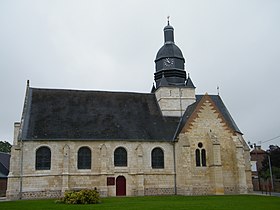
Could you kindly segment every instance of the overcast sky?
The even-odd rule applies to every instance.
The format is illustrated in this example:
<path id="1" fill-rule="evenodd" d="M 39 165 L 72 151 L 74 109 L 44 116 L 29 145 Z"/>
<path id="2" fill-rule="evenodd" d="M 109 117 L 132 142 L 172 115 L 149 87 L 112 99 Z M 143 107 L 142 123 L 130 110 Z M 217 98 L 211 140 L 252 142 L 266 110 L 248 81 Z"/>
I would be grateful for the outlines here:
<path id="1" fill-rule="evenodd" d="M 183 52 L 186 62 L 186 70 L 190 75 L 196 87 L 196 94 L 217 94 L 217 86 L 220 86 L 220 95 L 247 141 L 258 143 L 280 136 L 280 90 L 279 86 L 280 72 L 280 0 L 189 0 L 181 1 L 177 0 L 161 1 L 144 0 L 138 1 L 126 0 L 111 1 L 101 0 L 50 0 L 46 1 L 32 0 L 0 0 L 0 140 L 13 141 L 13 123 L 20 120 L 22 111 L 26 85 L 26 80 L 30 80 L 30 87 L 121 91 L 138 92 L 150 92 L 152 86 L 155 67 L 154 61 L 157 51 L 163 44 L 163 29 L 166 24 L 166 16 L 171 15 L 170 22 L 175 30 L 175 42 Z M 280 145 L 280 137 L 261 145 L 266 149 L 270 143 Z"/>

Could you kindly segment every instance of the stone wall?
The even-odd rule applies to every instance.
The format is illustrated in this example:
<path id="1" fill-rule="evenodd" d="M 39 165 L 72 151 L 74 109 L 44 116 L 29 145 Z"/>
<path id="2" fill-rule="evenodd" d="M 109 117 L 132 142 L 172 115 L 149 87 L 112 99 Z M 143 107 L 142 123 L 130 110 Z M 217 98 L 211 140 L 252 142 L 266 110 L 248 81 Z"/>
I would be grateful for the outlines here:
<path id="1" fill-rule="evenodd" d="M 196 98 L 195 97 L 195 89 L 193 88 L 181 87 L 180 88 L 176 87 L 161 87 L 156 90 L 155 94 L 159 105 L 163 115 L 166 116 L 175 116 L 179 117 L 183 115 L 185 111 L 188 106 L 195 102 Z"/>
<path id="2" fill-rule="evenodd" d="M 188 124 L 185 125 L 176 143 L 176 166 L 178 193 L 187 195 L 210 194 L 230 194 L 245 193 L 250 191 L 250 183 L 247 178 L 247 173 L 249 158 L 245 153 L 246 146 L 243 139 L 230 129 L 225 122 L 210 99 L 205 97 L 198 106 L 193 117 Z M 195 151 L 198 147 L 198 143 L 201 143 L 206 151 L 206 167 L 196 167 Z"/>
<path id="3" fill-rule="evenodd" d="M 22 148 L 18 145 L 13 146 L 13 152 L 12 161 L 13 168 L 9 176 L 9 183 L 8 196 L 11 198 L 17 198 L 20 193 L 20 183 L 22 178 L 22 198 L 35 198 L 44 196 L 51 197 L 61 196 L 66 190 L 74 190 L 88 188 L 98 188 L 103 196 L 116 196 L 116 186 L 107 186 L 107 177 L 112 177 L 125 176 L 127 184 L 127 195 L 144 195 L 146 183 L 152 194 L 153 188 L 162 188 L 166 189 L 170 188 L 174 188 L 173 160 L 172 145 L 164 142 L 138 142 L 116 141 L 111 142 L 101 141 L 53 141 L 49 142 L 41 140 L 42 141 L 24 141 Z M 42 146 L 48 146 L 51 150 L 51 170 L 35 170 L 35 158 L 36 150 Z M 85 146 L 90 148 L 92 152 L 92 160 L 91 169 L 78 170 L 77 165 L 77 154 L 80 147 Z M 160 147 L 164 152 L 164 169 L 152 169 L 151 164 L 151 151 L 156 147 Z M 114 150 L 121 146 L 127 150 L 128 160 L 128 167 L 114 167 Z M 22 171 L 22 176 L 20 176 L 20 162 L 21 152 L 23 152 Z M 145 180 L 154 180 L 152 184 Z M 158 187 L 160 182 L 163 187 Z"/>

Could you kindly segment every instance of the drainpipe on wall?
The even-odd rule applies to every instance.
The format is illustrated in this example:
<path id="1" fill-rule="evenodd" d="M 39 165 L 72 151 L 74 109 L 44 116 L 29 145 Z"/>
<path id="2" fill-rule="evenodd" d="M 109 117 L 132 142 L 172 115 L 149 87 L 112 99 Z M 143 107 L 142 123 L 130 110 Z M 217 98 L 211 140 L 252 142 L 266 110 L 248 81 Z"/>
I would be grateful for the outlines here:
<path id="1" fill-rule="evenodd" d="M 174 167 L 174 194 L 177 195 L 177 183 L 176 168 L 176 157 L 175 144 L 175 140 L 174 138 L 173 145 L 173 153 Z"/>
<path id="2" fill-rule="evenodd" d="M 23 182 L 23 142 L 21 138 L 20 142 L 21 146 L 20 145 L 21 149 L 21 153 L 20 168 L 20 186 L 19 199 L 22 199 L 22 190 L 23 186 L 22 188 Z"/>
<path id="3" fill-rule="evenodd" d="M 175 148 L 176 144 L 175 146 L 176 142 L 176 137 L 179 130 L 179 128 L 181 124 L 183 119 L 182 115 L 182 111 L 181 113 L 181 117 L 178 125 L 174 134 L 173 139 L 173 157 L 174 165 L 173 163 L 174 167 L 174 192 L 176 196 L 177 194 L 177 178 L 176 163 L 176 146 Z M 181 96 L 180 98 L 180 104 L 181 102 Z"/>
<path id="4" fill-rule="evenodd" d="M 176 162 L 176 146 L 175 148 L 176 140 L 176 136 L 177 134 L 182 121 L 183 116 L 182 107 L 182 90 L 183 89 L 179 88 L 179 93 L 180 109 L 180 120 L 174 135 L 173 138 L 173 153 L 174 169 L 174 192 L 176 196 L 177 194 L 177 179 Z"/>

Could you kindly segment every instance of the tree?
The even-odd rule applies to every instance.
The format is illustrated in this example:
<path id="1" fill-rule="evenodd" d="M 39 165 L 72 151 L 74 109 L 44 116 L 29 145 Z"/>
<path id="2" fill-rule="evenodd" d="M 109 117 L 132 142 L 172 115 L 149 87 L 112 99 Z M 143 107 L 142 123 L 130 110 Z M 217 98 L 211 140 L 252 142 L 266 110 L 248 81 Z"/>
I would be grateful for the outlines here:
<path id="1" fill-rule="evenodd" d="M 272 173 L 274 177 L 279 178 L 280 178 L 280 147 L 276 145 L 270 145 L 268 150 L 267 151 L 267 157 L 263 160 L 262 164 L 263 166 L 261 171 L 266 172 L 264 171 L 269 171 L 269 163 L 268 156 L 270 156 L 271 165 L 272 169 Z"/>
<path id="2" fill-rule="evenodd" d="M 11 148 L 12 146 L 9 142 L 5 141 L 0 141 L 0 152 L 9 153 L 11 152 Z"/>

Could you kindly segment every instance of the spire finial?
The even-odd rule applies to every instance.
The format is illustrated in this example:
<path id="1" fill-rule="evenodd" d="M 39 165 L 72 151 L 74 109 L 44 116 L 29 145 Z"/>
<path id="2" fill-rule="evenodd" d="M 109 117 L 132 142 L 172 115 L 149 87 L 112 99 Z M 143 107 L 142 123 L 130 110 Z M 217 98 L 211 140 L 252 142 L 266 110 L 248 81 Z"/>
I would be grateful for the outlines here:
<path id="1" fill-rule="evenodd" d="M 168 25 L 170 25 L 169 22 L 170 16 L 168 15 L 167 17 Z"/>
<path id="2" fill-rule="evenodd" d="M 219 86 L 217 84 L 217 93 L 219 96 Z"/>

